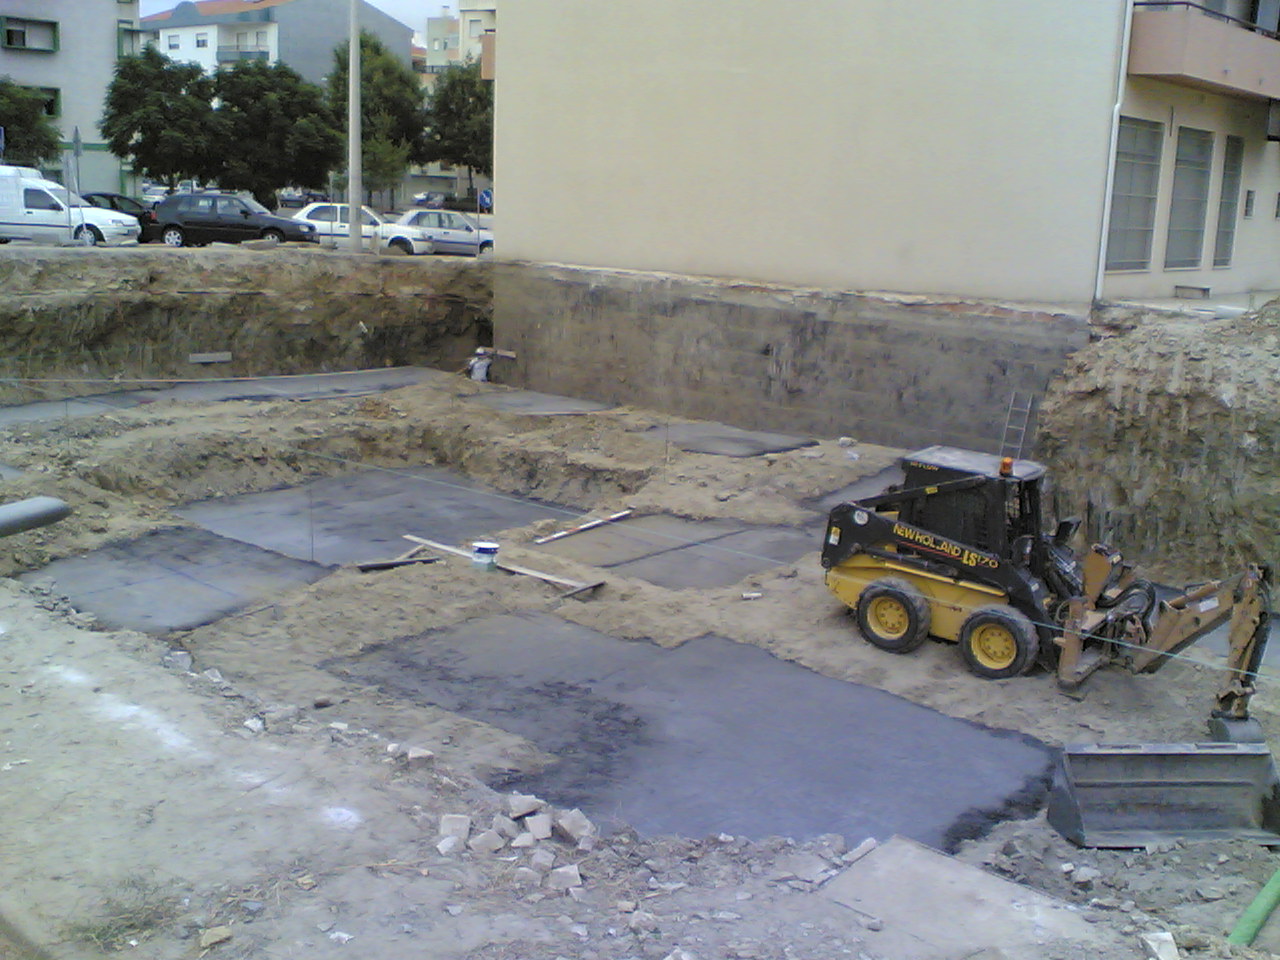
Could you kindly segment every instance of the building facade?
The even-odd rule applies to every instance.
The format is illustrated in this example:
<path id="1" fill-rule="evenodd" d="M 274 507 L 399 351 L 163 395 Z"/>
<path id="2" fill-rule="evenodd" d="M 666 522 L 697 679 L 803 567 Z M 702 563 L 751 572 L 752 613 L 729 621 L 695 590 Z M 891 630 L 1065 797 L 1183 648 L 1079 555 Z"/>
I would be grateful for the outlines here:
<path id="1" fill-rule="evenodd" d="M 47 97 L 47 113 L 56 121 L 62 137 L 63 155 L 44 169 L 49 176 L 75 186 L 84 191 L 98 190 L 121 191 L 133 185 L 127 168 L 109 152 L 99 129 L 105 97 L 119 56 L 140 50 L 142 40 L 137 0 L 5 0 L 0 6 L 0 76 L 8 76 L 21 85 L 41 90 Z M 79 158 L 75 156 L 75 134 L 78 129 L 80 141 Z"/>
<path id="2" fill-rule="evenodd" d="M 1170 297 L 1187 290 L 1218 294 L 1280 289 L 1280 146 L 1268 136 L 1280 134 L 1280 46 L 1276 0 L 1203 0 L 1202 4 L 1112 0 L 1033 5 L 981 0 L 926 6 L 870 0 L 814 0 L 789 11 L 789 35 L 804 42 L 778 43 L 775 3 L 741 0 L 732 9 L 666 0 L 526 0 L 503 11 L 496 96 L 495 178 L 502 191 L 503 258 L 742 278 L 806 286 L 1079 303 L 1102 297 Z"/>
<path id="3" fill-rule="evenodd" d="M 346 42 L 349 31 L 349 0 L 188 0 L 169 10 L 143 18 L 143 26 L 150 31 L 156 48 L 175 61 L 198 63 L 209 72 L 241 60 L 254 59 L 285 63 L 310 82 L 321 84 L 333 68 L 335 48 Z M 358 0 L 359 27 L 379 38 L 389 51 L 407 66 L 411 66 L 412 29 L 365 2 Z"/>

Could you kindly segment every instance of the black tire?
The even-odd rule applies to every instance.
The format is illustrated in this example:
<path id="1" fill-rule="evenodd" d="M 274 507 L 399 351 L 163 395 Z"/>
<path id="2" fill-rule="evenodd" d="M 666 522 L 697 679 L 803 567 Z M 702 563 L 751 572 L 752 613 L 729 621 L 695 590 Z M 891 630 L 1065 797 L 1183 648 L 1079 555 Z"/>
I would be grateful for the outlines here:
<path id="1" fill-rule="evenodd" d="M 174 226 L 167 226 L 162 230 L 161 239 L 165 245 L 175 247 L 182 247 L 186 244 L 184 231 L 180 227 Z"/>
<path id="2" fill-rule="evenodd" d="M 412 255 L 414 251 L 411 243 L 407 240 L 403 238 L 395 238 L 388 245 L 400 250 L 407 255 Z"/>
<path id="3" fill-rule="evenodd" d="M 491 252 L 493 248 L 493 243 L 482 243 L 479 247 L 478 254 L 483 255 Z"/>
<path id="4" fill-rule="evenodd" d="M 73 238 L 76 243 L 87 246 L 95 246 L 103 242 L 103 238 L 96 228 L 91 225 L 82 225 L 74 231 Z"/>
<path id="5" fill-rule="evenodd" d="M 905 654 L 917 649 L 928 636 L 930 621 L 930 608 L 927 600 L 915 586 L 903 578 L 888 577 L 875 580 L 863 590 L 857 601 L 856 618 L 860 631 L 869 642 L 881 649 L 894 653 Z"/>
<path id="6" fill-rule="evenodd" d="M 1039 650 L 1039 640 L 1035 627 L 1027 616 L 1010 606 L 998 604 L 981 607 L 973 612 L 964 622 L 959 633 L 959 646 L 966 664 L 972 673 L 985 679 L 1003 679 L 1021 675 L 1029 671 L 1036 661 Z"/>
<path id="7" fill-rule="evenodd" d="M 263 232 L 262 239 L 278 243 L 284 242 L 284 235 L 280 230 L 268 229 Z"/>

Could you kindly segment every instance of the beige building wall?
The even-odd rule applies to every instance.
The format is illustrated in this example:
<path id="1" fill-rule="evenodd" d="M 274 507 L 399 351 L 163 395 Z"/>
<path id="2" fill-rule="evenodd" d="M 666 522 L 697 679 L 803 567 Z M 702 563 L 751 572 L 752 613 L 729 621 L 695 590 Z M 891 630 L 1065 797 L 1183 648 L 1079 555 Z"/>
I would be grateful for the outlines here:
<path id="1" fill-rule="evenodd" d="M 1108 151 L 1126 4 L 1120 0 L 1079 0 L 1051 5 L 998 0 L 913 4 L 883 0 L 815 0 L 788 8 L 787 31 L 779 33 L 775 0 L 739 0 L 732 4 L 687 0 L 524 0 L 503 9 L 496 97 L 496 181 L 501 201 L 502 257 L 731 277 L 828 287 L 1083 302 L 1093 297 L 1101 236 Z"/>
<path id="2" fill-rule="evenodd" d="M 1167 298 L 1175 295 L 1174 286 L 1208 287 L 1213 295 L 1280 290 L 1280 150 L 1280 143 L 1266 141 L 1267 103 L 1230 97 L 1154 80 L 1130 78 L 1122 111 L 1124 116 L 1160 123 L 1164 129 L 1150 267 L 1142 270 L 1107 272 L 1102 290 L 1107 298 Z M 1213 161 L 1200 268 L 1164 268 L 1178 129 L 1183 126 L 1214 133 Z M 1221 196 L 1226 137 L 1231 134 L 1244 139 L 1243 175 L 1231 266 L 1213 267 L 1219 200 Z M 1246 195 L 1253 192 L 1251 210 L 1246 209 Z"/>

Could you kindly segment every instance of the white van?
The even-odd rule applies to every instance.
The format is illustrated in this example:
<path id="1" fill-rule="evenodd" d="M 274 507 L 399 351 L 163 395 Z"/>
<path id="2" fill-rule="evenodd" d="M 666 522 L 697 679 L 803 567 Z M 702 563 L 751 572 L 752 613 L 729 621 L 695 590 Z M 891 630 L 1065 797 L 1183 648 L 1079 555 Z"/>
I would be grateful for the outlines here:
<path id="1" fill-rule="evenodd" d="M 99 244 L 114 245 L 137 242 L 141 227 L 137 219 L 114 211 L 94 207 L 56 182 L 42 178 L 38 170 L 28 167 L 0 165 L 0 243 L 16 240 L 28 240 L 41 243 L 94 245 Z"/>

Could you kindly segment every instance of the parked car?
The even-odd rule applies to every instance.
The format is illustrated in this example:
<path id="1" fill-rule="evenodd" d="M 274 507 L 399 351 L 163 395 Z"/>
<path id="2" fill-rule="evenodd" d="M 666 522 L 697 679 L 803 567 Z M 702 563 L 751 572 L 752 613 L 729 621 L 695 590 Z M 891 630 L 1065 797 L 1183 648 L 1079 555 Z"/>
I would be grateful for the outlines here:
<path id="1" fill-rule="evenodd" d="M 385 220 L 367 207 L 362 207 L 362 236 L 382 248 L 398 248 L 409 254 L 428 254 L 433 252 L 434 247 L 430 237 L 422 230 L 412 225 Z M 321 241 L 335 242 L 350 235 L 350 205 L 338 203 L 312 203 L 295 213 L 294 219 L 312 225 Z"/>
<path id="2" fill-rule="evenodd" d="M 140 201 L 124 195 L 106 192 L 90 192 L 82 195 L 84 200 L 94 207 L 112 210 L 134 217 L 138 221 L 141 232 L 138 239 L 142 243 L 158 240 L 160 236 L 160 227 L 154 211 L 147 205 Z"/>
<path id="3" fill-rule="evenodd" d="M 43 243 L 97 245 L 134 243 L 140 235 L 140 225 L 134 217 L 89 205 L 84 199 L 55 182 L 45 179 L 35 168 L 0 165 L 0 241 L 25 240 Z"/>
<path id="4" fill-rule="evenodd" d="M 302 207 L 309 203 L 326 201 L 330 198 L 322 192 L 311 189 L 306 189 L 294 187 L 286 187 L 277 192 L 277 199 L 281 207 Z"/>
<path id="5" fill-rule="evenodd" d="M 477 256 L 492 250 L 494 241 L 492 232 L 481 227 L 464 214 L 453 211 L 425 209 L 408 211 L 399 218 L 399 223 L 420 228 L 431 239 L 436 252 Z"/>
<path id="6" fill-rule="evenodd" d="M 316 242 L 318 238 L 312 225 L 274 214 L 255 200 L 230 193 L 179 193 L 168 196 L 156 207 L 162 241 L 171 246 L 197 245 L 216 241 L 235 243 L 253 239 L 265 239 Z"/>
<path id="7" fill-rule="evenodd" d="M 443 207 L 447 196 L 443 192 L 429 191 L 425 191 L 413 195 L 412 199 L 416 206 L 438 209 Z"/>

